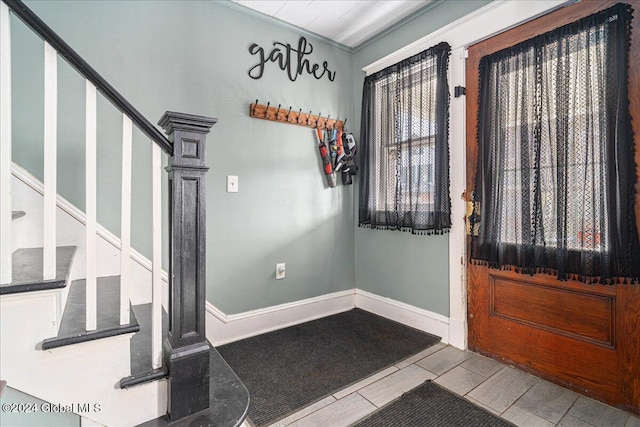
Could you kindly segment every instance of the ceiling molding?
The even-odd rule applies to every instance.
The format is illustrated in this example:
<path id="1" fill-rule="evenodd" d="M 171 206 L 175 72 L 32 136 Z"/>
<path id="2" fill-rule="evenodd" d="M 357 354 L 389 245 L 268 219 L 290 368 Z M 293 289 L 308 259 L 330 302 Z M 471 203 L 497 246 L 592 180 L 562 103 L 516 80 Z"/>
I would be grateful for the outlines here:
<path id="1" fill-rule="evenodd" d="M 574 3 L 579 0 L 538 0 L 534 2 L 506 0 L 496 0 L 462 17 L 366 66 L 361 69 L 367 75 L 372 74 L 422 51 L 442 41 L 448 42 L 453 50 L 473 44 L 518 25 L 557 9 Z M 470 33 L 468 29 L 471 22 L 476 30 Z M 496 20 L 496 13 L 500 13 L 501 19 Z"/>
<path id="2" fill-rule="evenodd" d="M 238 4 L 230 0 L 220 1 L 211 0 L 214 4 L 223 6 L 236 11 L 245 15 L 248 15 L 268 23 L 276 25 L 287 30 L 293 31 L 307 37 L 312 37 L 332 46 L 349 53 L 354 53 L 354 49 L 350 47 L 308 30 L 304 29 L 281 20 L 246 7 Z"/>
<path id="3" fill-rule="evenodd" d="M 343 51 L 354 54 L 380 39 L 395 31 L 399 28 L 418 18 L 446 2 L 446 0 L 433 0 L 424 6 L 398 21 L 384 30 L 353 47 L 348 46 L 314 32 L 289 23 L 280 19 L 257 11 L 230 0 L 219 1 L 210 0 L 216 4 L 220 5 L 260 20 L 297 33 L 308 38 L 314 38 Z"/>
<path id="4" fill-rule="evenodd" d="M 399 28 L 418 18 L 424 14 L 434 9 L 447 1 L 445 0 L 432 0 L 431 2 L 404 18 L 374 36 L 371 37 L 363 42 L 352 48 L 352 52 L 356 53 L 373 43 L 398 29 Z"/>

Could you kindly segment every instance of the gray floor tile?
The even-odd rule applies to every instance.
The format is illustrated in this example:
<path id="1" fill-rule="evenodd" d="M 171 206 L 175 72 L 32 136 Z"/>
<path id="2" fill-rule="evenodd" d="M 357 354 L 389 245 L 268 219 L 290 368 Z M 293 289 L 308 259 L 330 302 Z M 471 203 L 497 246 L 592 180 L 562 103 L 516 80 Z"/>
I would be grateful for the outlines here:
<path id="1" fill-rule="evenodd" d="M 298 420 L 299 420 L 310 414 L 311 414 L 328 405 L 337 401 L 333 396 L 329 396 L 306 407 L 299 411 L 292 414 L 269 426 L 270 427 L 282 427 L 287 426 Z"/>
<path id="2" fill-rule="evenodd" d="M 441 350 L 417 362 L 415 364 L 434 373 L 437 375 L 441 375 L 448 371 L 472 356 L 474 354 L 467 351 L 463 351 L 450 346 L 447 346 Z"/>
<path id="3" fill-rule="evenodd" d="M 629 419 L 625 425 L 625 427 L 640 427 L 640 417 L 632 415 L 631 415 Z"/>
<path id="4" fill-rule="evenodd" d="M 375 406 L 357 393 L 354 393 L 328 405 L 309 415 L 294 422 L 289 426 L 302 427 L 324 427 L 328 426 L 337 427 L 346 427 L 376 410 Z"/>
<path id="5" fill-rule="evenodd" d="M 343 389 L 333 394 L 336 399 L 339 399 L 346 396 L 350 394 L 391 374 L 399 370 L 396 366 L 392 366 L 365 379 Z"/>
<path id="6" fill-rule="evenodd" d="M 557 424 L 567 412 L 579 396 L 578 394 L 549 382 L 540 380 L 519 399 L 516 401 L 515 405 L 549 421 Z"/>
<path id="7" fill-rule="evenodd" d="M 477 354 L 473 354 L 470 358 L 464 361 L 460 366 L 488 378 L 497 372 L 505 366 L 502 363 L 484 356 Z"/>
<path id="8" fill-rule="evenodd" d="M 456 367 L 437 378 L 433 381 L 452 391 L 462 396 L 466 394 L 484 381 L 486 380 L 486 378 L 474 372 L 468 370 L 460 366 L 456 366 Z"/>
<path id="9" fill-rule="evenodd" d="M 472 398 L 467 394 L 464 398 L 469 401 L 475 405 L 484 409 L 494 414 L 495 415 L 500 416 L 501 412 L 498 411 L 476 400 Z"/>
<path id="10" fill-rule="evenodd" d="M 630 416 L 628 413 L 592 399 L 582 396 L 580 396 L 567 414 L 591 424 L 597 427 L 624 427 Z"/>
<path id="11" fill-rule="evenodd" d="M 505 367 L 469 393 L 470 397 L 502 413 L 517 400 L 530 388 L 537 382 L 537 378 L 517 370 L 510 367 Z"/>
<path id="12" fill-rule="evenodd" d="M 376 382 L 362 389 L 358 393 L 360 394 L 375 405 L 380 407 L 400 396 L 404 393 L 418 386 L 427 380 L 436 378 L 434 374 L 415 365 L 411 365 L 379 380 Z"/>
<path id="13" fill-rule="evenodd" d="M 557 427 L 594 427 L 593 425 L 586 422 L 580 419 L 574 417 L 570 415 L 565 415 L 557 425 Z"/>
<path id="14" fill-rule="evenodd" d="M 515 405 L 513 405 L 503 413 L 501 417 L 520 427 L 553 427 L 555 424 L 530 412 Z"/>
<path id="15" fill-rule="evenodd" d="M 426 349 L 419 353 L 399 362 L 394 365 L 399 369 L 401 369 L 414 363 L 417 361 L 422 359 L 429 355 L 434 353 L 446 347 L 446 344 L 440 342 Z"/>

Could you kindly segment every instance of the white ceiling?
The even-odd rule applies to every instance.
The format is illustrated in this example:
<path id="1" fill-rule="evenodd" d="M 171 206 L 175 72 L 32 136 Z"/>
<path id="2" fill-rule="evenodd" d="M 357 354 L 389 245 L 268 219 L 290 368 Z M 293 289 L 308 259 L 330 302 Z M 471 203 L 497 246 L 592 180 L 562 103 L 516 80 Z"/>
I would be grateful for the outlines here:
<path id="1" fill-rule="evenodd" d="M 433 0 L 231 0 L 236 3 L 308 31 L 322 36 L 349 47 L 353 48 L 380 33 L 430 3 Z"/>

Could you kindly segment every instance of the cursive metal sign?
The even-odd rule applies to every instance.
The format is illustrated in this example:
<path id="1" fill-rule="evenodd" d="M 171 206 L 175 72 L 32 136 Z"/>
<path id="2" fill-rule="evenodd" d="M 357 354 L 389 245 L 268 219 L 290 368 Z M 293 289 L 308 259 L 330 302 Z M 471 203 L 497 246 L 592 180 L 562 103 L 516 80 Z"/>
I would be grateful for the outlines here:
<path id="1" fill-rule="evenodd" d="M 313 46 L 307 42 L 306 38 L 301 36 L 298 42 L 297 49 L 288 44 L 277 42 L 273 42 L 273 47 L 267 54 L 264 49 L 255 43 L 251 44 L 248 49 L 251 55 L 257 55 L 259 62 L 248 70 L 248 75 L 254 79 L 259 79 L 263 76 L 265 65 L 270 62 L 276 63 L 281 70 L 285 71 L 291 81 L 295 81 L 297 77 L 305 73 L 309 74 L 319 80 L 326 75 L 330 81 L 334 81 L 336 72 L 330 70 L 327 61 L 323 61 L 321 66 L 317 63 L 313 64 L 305 57 L 313 52 Z"/>

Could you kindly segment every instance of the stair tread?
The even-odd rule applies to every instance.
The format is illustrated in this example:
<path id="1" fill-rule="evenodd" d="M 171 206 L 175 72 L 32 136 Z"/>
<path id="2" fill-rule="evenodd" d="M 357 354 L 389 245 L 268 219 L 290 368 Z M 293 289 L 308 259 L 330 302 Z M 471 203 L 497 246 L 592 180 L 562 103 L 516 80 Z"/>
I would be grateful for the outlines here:
<path id="1" fill-rule="evenodd" d="M 120 325 L 120 276 L 97 278 L 97 330 L 86 332 L 86 280 L 76 280 L 71 284 L 65 309 L 62 317 L 58 335 L 53 338 L 49 338 L 43 341 L 42 349 L 47 349 L 118 335 L 139 331 L 140 327 L 133 310 L 130 310 L 130 322 L 125 325 Z"/>
<path id="2" fill-rule="evenodd" d="M 53 289 L 65 287 L 70 271 L 76 249 L 76 246 L 60 246 L 56 248 L 56 275 L 55 279 L 47 280 L 42 280 L 43 272 L 43 248 L 25 248 L 16 250 L 12 255 L 12 282 L 8 284 L 0 285 L 0 295 Z"/>
<path id="3" fill-rule="evenodd" d="M 170 423 L 166 416 L 148 421 L 139 426 L 144 427 L 162 427 L 166 426 L 177 427 L 195 426 L 210 427 L 232 427 L 239 426 L 246 417 L 250 399 L 248 391 L 241 381 L 214 347 L 210 346 L 210 405 L 209 409 L 177 421 Z"/>

